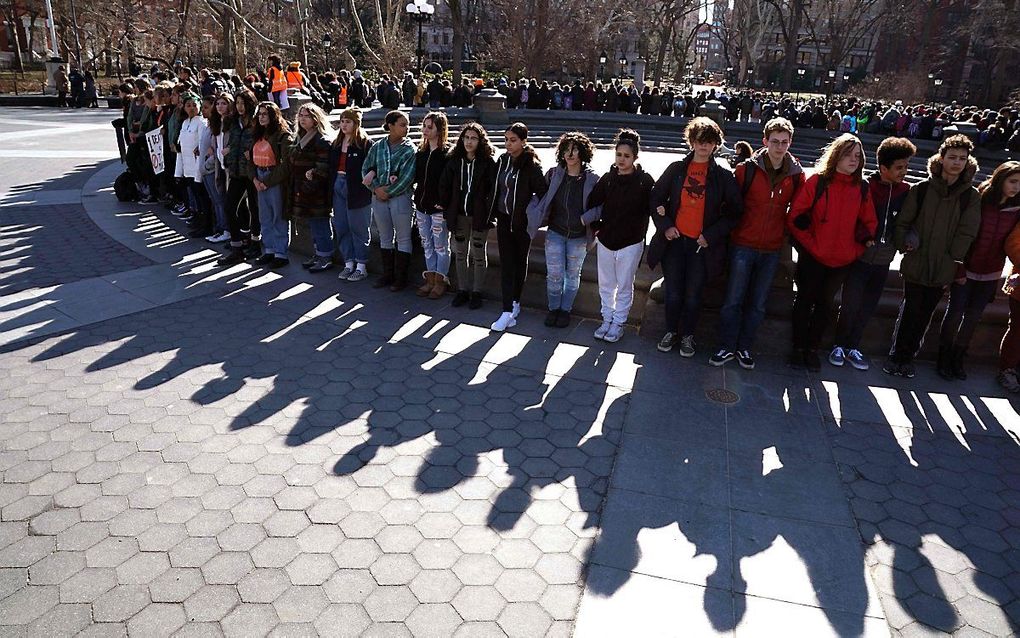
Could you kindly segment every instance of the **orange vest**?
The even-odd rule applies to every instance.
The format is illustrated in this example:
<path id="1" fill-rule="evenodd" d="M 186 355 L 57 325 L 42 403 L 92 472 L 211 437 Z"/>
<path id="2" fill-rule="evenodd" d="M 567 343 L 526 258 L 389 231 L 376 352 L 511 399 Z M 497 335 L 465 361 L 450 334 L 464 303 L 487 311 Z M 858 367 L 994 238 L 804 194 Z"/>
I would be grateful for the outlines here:
<path id="1" fill-rule="evenodd" d="M 294 88 L 300 90 L 303 86 L 302 78 L 300 72 L 287 71 L 285 74 L 286 76 L 286 88 Z"/>
<path id="2" fill-rule="evenodd" d="M 281 70 L 275 67 L 270 67 L 267 71 L 267 77 L 271 78 L 271 87 L 270 91 L 274 93 L 284 91 L 288 88 L 287 80 Z"/>
<path id="3" fill-rule="evenodd" d="M 345 107 L 347 104 L 347 87 L 341 86 L 338 96 L 337 100 L 338 102 L 337 107 Z"/>

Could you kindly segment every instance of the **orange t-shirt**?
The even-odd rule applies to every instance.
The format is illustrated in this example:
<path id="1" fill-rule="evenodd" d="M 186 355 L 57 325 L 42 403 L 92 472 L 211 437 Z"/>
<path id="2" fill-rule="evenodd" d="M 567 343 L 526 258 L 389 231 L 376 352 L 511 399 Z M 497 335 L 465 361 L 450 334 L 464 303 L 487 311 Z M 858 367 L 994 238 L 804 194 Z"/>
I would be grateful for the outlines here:
<path id="1" fill-rule="evenodd" d="M 701 234 L 703 230 L 707 175 L 709 162 L 692 162 L 688 166 L 686 181 L 681 190 L 680 202 L 676 212 L 675 223 L 676 228 L 685 236 L 696 240 Z"/>
<path id="2" fill-rule="evenodd" d="M 269 168 L 273 167 L 277 164 L 277 160 L 273 151 L 272 146 L 267 140 L 261 139 L 253 145 L 252 154 L 252 160 L 256 167 Z"/>

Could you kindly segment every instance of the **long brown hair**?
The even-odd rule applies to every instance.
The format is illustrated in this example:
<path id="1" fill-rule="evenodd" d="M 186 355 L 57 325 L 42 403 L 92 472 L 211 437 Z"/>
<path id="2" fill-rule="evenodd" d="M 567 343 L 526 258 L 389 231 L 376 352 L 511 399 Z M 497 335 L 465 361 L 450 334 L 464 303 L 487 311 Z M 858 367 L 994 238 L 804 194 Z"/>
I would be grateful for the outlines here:
<path id="1" fill-rule="evenodd" d="M 253 139 L 257 140 L 262 139 L 281 131 L 285 132 L 289 131 L 289 124 L 285 119 L 279 107 L 276 103 L 269 101 L 264 101 L 258 105 L 259 112 L 267 109 L 270 115 L 268 126 L 262 126 L 257 112 L 254 122 Z"/>
<path id="2" fill-rule="evenodd" d="M 981 201 L 983 205 L 993 205 L 998 206 L 1003 196 L 1003 187 L 1006 180 L 1013 175 L 1020 174 L 1020 161 L 1006 161 L 1001 164 L 993 171 L 992 175 L 978 186 L 978 190 L 981 195 Z M 1020 193 L 1006 202 L 1006 206 L 1015 206 L 1020 204 Z"/>
<path id="3" fill-rule="evenodd" d="M 861 152 L 861 160 L 853 176 L 858 181 L 863 180 L 863 172 L 866 161 L 862 142 L 854 134 L 844 133 L 828 144 L 815 164 L 816 174 L 829 181 L 835 174 L 838 162 L 846 153 L 853 152 L 854 147 Z"/>
<path id="4" fill-rule="evenodd" d="M 235 113 L 237 112 L 236 107 L 236 102 L 244 103 L 245 111 L 244 115 L 236 114 L 240 120 L 243 127 L 247 128 L 254 120 L 258 103 L 256 96 L 252 91 L 246 89 L 236 93 L 235 100 Z"/>
<path id="5" fill-rule="evenodd" d="M 440 111 L 431 111 L 424 116 L 422 120 L 422 125 L 423 129 L 421 142 L 418 149 L 422 151 L 428 150 L 429 146 L 428 140 L 424 137 L 424 122 L 431 119 L 438 132 L 438 149 L 445 148 L 448 144 L 448 133 L 449 125 L 447 115 Z"/>
<path id="6" fill-rule="evenodd" d="M 231 122 L 236 116 L 236 111 L 234 105 L 234 96 L 229 92 L 222 92 L 217 95 L 213 104 L 213 111 L 209 120 L 210 129 L 214 135 L 218 135 L 223 132 L 229 127 Z M 216 105 L 220 100 L 224 100 L 228 104 L 229 108 L 228 112 L 225 118 L 219 114 Z"/>

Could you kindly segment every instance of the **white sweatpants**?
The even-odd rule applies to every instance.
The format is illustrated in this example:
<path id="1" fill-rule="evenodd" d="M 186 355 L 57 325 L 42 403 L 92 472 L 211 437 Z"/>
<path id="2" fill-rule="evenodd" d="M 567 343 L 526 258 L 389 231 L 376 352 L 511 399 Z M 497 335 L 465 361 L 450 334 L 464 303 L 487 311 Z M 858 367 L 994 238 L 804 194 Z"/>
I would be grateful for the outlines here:
<path id="1" fill-rule="evenodd" d="M 635 276 L 643 253 L 644 243 L 639 242 L 615 251 L 606 248 L 596 240 L 597 250 L 598 278 L 602 317 L 604 321 L 623 325 L 626 321 L 633 302 Z"/>

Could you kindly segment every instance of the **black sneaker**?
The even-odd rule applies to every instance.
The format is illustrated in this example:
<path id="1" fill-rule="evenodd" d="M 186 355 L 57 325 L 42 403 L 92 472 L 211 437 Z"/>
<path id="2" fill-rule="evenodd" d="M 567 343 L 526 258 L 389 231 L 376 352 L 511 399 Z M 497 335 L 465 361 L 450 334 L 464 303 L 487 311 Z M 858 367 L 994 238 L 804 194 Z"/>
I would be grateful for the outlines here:
<path id="1" fill-rule="evenodd" d="M 481 292 L 471 292 L 468 307 L 473 310 L 481 308 L 483 304 L 483 298 Z"/>
<path id="2" fill-rule="evenodd" d="M 556 324 L 555 324 L 557 328 L 564 328 L 570 326 L 571 316 L 570 311 L 560 310 L 556 320 Z"/>
<path id="3" fill-rule="evenodd" d="M 230 266 L 243 263 L 245 259 L 242 250 L 236 249 L 219 258 L 216 262 L 218 266 Z"/>
<path id="4" fill-rule="evenodd" d="M 693 335 L 685 335 L 680 339 L 679 351 L 680 355 L 685 358 L 690 358 L 696 355 L 696 345 Z"/>
<path id="5" fill-rule="evenodd" d="M 753 370 L 755 367 L 755 361 L 749 350 L 745 350 L 741 351 L 737 351 L 736 354 L 737 360 L 741 368 L 748 370 Z"/>
<path id="6" fill-rule="evenodd" d="M 914 378 L 916 374 L 915 366 L 911 363 L 904 363 L 900 365 L 900 375 L 906 378 Z"/>
<path id="7" fill-rule="evenodd" d="M 813 372 L 820 372 L 821 368 L 821 361 L 817 351 L 813 350 L 806 350 L 803 352 L 804 364 L 808 371 Z"/>
<path id="8" fill-rule="evenodd" d="M 275 256 L 271 254 L 265 254 L 260 256 L 254 260 L 254 264 L 260 266 L 266 266 L 270 264 L 275 258 Z"/>
<path id="9" fill-rule="evenodd" d="M 309 269 L 318 263 L 317 257 L 313 256 L 312 258 L 305 261 L 301 264 L 304 269 Z"/>
<path id="10" fill-rule="evenodd" d="M 900 364 L 891 359 L 887 359 L 882 368 L 883 372 L 889 375 L 896 376 L 902 376 L 901 366 Z"/>
<path id="11" fill-rule="evenodd" d="M 725 349 L 721 349 L 709 358 L 710 365 L 718 367 L 722 366 L 731 361 L 735 358 L 735 354 L 731 351 Z"/>
<path id="12" fill-rule="evenodd" d="M 271 269 L 277 269 L 282 268 L 290 264 L 289 259 L 280 257 L 276 257 L 274 256 L 267 265 Z"/>
<path id="13" fill-rule="evenodd" d="M 260 246 L 256 243 L 253 243 L 244 248 L 244 254 L 247 259 L 255 259 L 259 257 L 261 250 Z"/>
<path id="14" fill-rule="evenodd" d="M 470 297 L 469 292 L 461 290 L 457 292 L 451 304 L 454 307 L 460 307 L 464 305 L 469 301 Z"/>
<path id="15" fill-rule="evenodd" d="M 560 312 L 557 308 L 557 310 L 550 310 L 547 315 L 544 321 L 544 325 L 547 327 L 556 327 Z"/>

